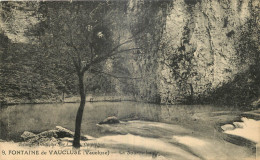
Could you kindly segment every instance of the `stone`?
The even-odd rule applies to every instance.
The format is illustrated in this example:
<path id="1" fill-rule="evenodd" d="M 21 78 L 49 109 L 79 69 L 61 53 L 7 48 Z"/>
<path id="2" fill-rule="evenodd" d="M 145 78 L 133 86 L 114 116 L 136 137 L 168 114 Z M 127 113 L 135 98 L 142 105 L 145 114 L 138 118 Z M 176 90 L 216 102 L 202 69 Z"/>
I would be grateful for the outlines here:
<path id="1" fill-rule="evenodd" d="M 253 107 L 257 107 L 260 106 L 260 97 L 259 99 L 253 102 L 252 105 Z"/>
<path id="2" fill-rule="evenodd" d="M 38 145 L 43 146 L 57 146 L 61 143 L 62 139 L 65 140 L 64 137 L 67 137 L 68 140 L 66 141 L 73 141 L 74 134 L 75 133 L 65 128 L 60 126 L 56 126 L 56 130 L 50 130 L 42 132 L 36 135 L 36 134 L 26 131 L 21 135 L 22 139 L 23 137 L 25 141 L 20 143 L 23 145 L 30 146 Z M 83 141 L 89 140 L 88 139 L 88 137 L 83 135 L 79 138 Z"/>
<path id="3" fill-rule="evenodd" d="M 245 124 L 242 122 L 233 122 L 234 126 L 237 128 L 244 128 Z"/>
<path id="4" fill-rule="evenodd" d="M 222 126 L 221 127 L 223 131 L 224 131 L 236 129 L 235 128 L 232 124 L 227 124 Z"/>
<path id="5" fill-rule="evenodd" d="M 38 144 L 42 146 L 58 146 L 60 142 L 60 140 L 53 137 L 50 138 L 44 137 L 38 140 Z"/>
<path id="6" fill-rule="evenodd" d="M 84 135 L 82 136 L 89 140 L 92 140 L 96 138 L 88 135 Z"/>
<path id="7" fill-rule="evenodd" d="M 5 140 L 0 139 L 0 142 L 5 142 Z"/>
<path id="8" fill-rule="evenodd" d="M 59 131 L 57 133 L 59 138 L 69 137 L 72 138 L 74 137 L 74 132 L 71 131 L 65 128 L 60 126 L 56 126 L 56 129 Z M 85 136 L 81 136 L 80 139 L 85 141 L 89 139 Z"/>
<path id="9" fill-rule="evenodd" d="M 87 141 L 89 139 L 85 136 L 81 136 L 80 139 L 80 140 Z"/>
<path id="10" fill-rule="evenodd" d="M 38 134 L 37 136 L 42 137 L 46 137 L 50 138 L 53 137 L 58 138 L 58 133 L 57 135 L 58 131 L 59 130 L 47 130 L 49 131 L 45 131 Z"/>
<path id="11" fill-rule="evenodd" d="M 73 140 L 73 138 L 69 137 L 63 137 L 65 138 L 60 138 L 62 142 L 63 141 L 72 142 Z"/>
<path id="12" fill-rule="evenodd" d="M 40 136 L 36 136 L 27 140 L 25 141 L 29 144 L 33 144 L 38 143 L 38 142 L 41 137 Z"/>
<path id="13" fill-rule="evenodd" d="M 33 145 L 42 146 L 55 146 L 60 145 L 58 144 L 62 141 L 61 140 L 53 137 L 43 137 L 37 136 L 33 138 L 28 140 L 25 142 L 21 143 L 21 144 L 29 146 L 35 146 Z"/>
<path id="14" fill-rule="evenodd" d="M 57 133 L 59 138 L 68 137 L 73 137 L 74 136 L 74 132 L 71 131 L 61 126 L 56 126 L 57 131 L 58 129 L 58 133 Z"/>
<path id="15" fill-rule="evenodd" d="M 111 117 L 109 117 L 105 119 L 101 122 L 98 123 L 100 124 L 113 124 L 120 123 L 120 122 L 117 117 L 113 116 Z"/>
<path id="16" fill-rule="evenodd" d="M 25 140 L 26 140 L 36 137 L 36 134 L 33 133 L 28 131 L 24 131 L 22 135 L 20 136 Z"/>

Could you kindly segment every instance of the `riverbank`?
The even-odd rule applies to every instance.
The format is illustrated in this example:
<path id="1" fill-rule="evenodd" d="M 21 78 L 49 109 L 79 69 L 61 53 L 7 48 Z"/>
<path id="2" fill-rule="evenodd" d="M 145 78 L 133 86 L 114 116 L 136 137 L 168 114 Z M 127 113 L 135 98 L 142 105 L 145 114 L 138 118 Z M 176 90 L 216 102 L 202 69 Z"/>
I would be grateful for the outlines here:
<path id="1" fill-rule="evenodd" d="M 86 97 L 86 101 L 89 102 L 112 102 L 129 101 L 136 101 L 136 99 L 132 96 L 121 96 L 105 95 L 101 96 L 87 95 Z M 73 97 L 68 97 L 64 99 L 64 102 L 67 103 L 73 103 L 80 102 L 80 97 L 72 96 Z"/>
<path id="2" fill-rule="evenodd" d="M 80 97 L 76 96 L 68 96 L 70 97 L 65 97 L 64 100 L 62 98 L 58 97 L 59 98 L 42 99 L 28 100 L 20 99 L 14 98 L 16 99 L 8 98 L 7 100 L 0 102 L 0 108 L 4 106 L 12 105 L 25 104 L 46 104 L 65 103 L 79 103 L 80 101 Z M 103 96 L 95 96 L 90 95 L 86 96 L 86 102 L 112 102 L 131 101 L 136 101 L 135 97 L 131 96 L 115 96 L 111 95 Z"/>

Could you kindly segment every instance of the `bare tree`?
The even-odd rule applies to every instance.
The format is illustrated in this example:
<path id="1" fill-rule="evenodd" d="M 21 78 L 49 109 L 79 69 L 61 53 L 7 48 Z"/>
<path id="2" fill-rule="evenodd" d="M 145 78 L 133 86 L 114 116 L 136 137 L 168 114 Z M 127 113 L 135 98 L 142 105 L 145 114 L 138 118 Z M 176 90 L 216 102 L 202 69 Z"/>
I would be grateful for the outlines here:
<path id="1" fill-rule="evenodd" d="M 123 53 L 131 53 L 131 51 L 138 49 L 134 45 L 133 40 L 134 36 L 129 33 L 122 36 L 120 28 L 122 24 L 115 23 L 115 17 L 120 18 L 118 9 L 113 8 L 113 4 L 109 4 L 105 2 L 90 2 L 56 3 L 54 2 L 50 5 L 46 5 L 44 11 L 45 15 L 44 26 L 45 33 L 41 37 L 40 45 L 45 45 L 46 47 L 44 51 L 49 62 L 53 59 L 52 63 L 60 63 L 60 66 L 66 68 L 72 72 L 69 73 L 76 73 L 78 80 L 78 85 L 80 97 L 80 104 L 77 113 L 75 125 L 75 132 L 73 144 L 75 148 L 80 148 L 81 126 L 82 118 L 86 100 L 86 94 L 84 80 L 85 75 L 87 72 L 100 70 L 98 67 L 107 60 Z"/>

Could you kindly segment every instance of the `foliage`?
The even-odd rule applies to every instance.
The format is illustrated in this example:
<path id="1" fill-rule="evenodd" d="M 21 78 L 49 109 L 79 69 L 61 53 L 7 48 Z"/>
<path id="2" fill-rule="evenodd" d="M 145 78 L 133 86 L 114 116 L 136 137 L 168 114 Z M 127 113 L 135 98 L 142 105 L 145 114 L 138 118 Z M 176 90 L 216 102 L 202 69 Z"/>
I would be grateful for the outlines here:
<path id="1" fill-rule="evenodd" d="M 42 2 L 38 3 L 34 2 L 5 2 L 1 4 L 2 10 L 2 21 L 6 21 L 5 26 L 0 27 L 6 32 L 1 34 L 1 54 L 2 62 L 1 66 L 2 74 L 4 78 L 1 87 L 2 99 L 11 96 L 26 102 L 33 102 L 38 99 L 45 99 L 50 95 L 58 97 L 63 93 L 72 94 L 78 94 L 77 72 L 74 64 L 83 69 L 86 64 L 99 59 L 103 64 L 96 61 L 92 68 L 102 72 L 106 59 L 115 57 L 117 55 L 108 55 L 132 41 L 120 36 L 116 31 L 122 28 L 121 24 L 115 24 L 114 18 L 119 17 L 116 12 L 119 12 L 115 8 L 117 4 L 102 2 L 79 2 L 75 3 L 63 2 Z M 98 92 L 106 91 L 111 92 L 115 91 L 111 87 L 112 79 L 107 76 L 98 74 L 98 76 L 89 72 L 85 78 L 94 83 L 91 89 L 95 89 L 95 86 L 104 86 Z M 38 83 L 34 83 L 34 89 L 28 89 L 32 88 L 30 82 L 32 78 Z M 22 24 L 17 19 L 27 21 Z M 19 85 L 21 81 L 25 81 L 23 85 Z M 19 12 L 19 17 L 13 13 Z M 123 42 L 122 46 L 115 45 Z M 7 30 L 8 26 L 13 30 Z M 19 26 L 19 30 L 14 26 Z"/>

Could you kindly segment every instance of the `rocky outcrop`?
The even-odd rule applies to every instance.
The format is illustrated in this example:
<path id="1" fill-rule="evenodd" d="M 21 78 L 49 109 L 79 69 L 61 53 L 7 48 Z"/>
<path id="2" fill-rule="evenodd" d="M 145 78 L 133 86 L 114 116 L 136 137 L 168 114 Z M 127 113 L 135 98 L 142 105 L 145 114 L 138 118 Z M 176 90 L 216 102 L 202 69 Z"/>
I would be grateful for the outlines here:
<path id="1" fill-rule="evenodd" d="M 132 25 L 136 28 L 131 32 L 135 34 L 141 25 L 147 27 L 136 40 L 137 46 L 141 46 L 143 55 L 139 56 L 133 64 L 133 68 L 137 68 L 131 73 L 134 75 L 142 74 L 143 80 L 134 82 L 137 87 L 138 85 L 137 96 L 141 99 L 148 101 L 172 104 L 181 103 L 207 102 L 210 103 L 237 103 L 243 105 L 249 104 L 250 99 L 254 98 L 259 95 L 259 86 L 257 80 L 258 74 L 255 70 L 259 67 L 259 56 L 260 50 L 258 46 L 259 16 L 257 12 L 260 2 L 247 0 L 240 1 L 236 0 L 228 2 L 223 0 L 218 1 L 204 0 L 195 1 L 178 0 L 174 1 L 154 2 L 139 1 L 129 1 L 128 15 L 132 17 L 131 22 L 137 21 Z"/>
<path id="2" fill-rule="evenodd" d="M 236 129 L 235 128 L 232 124 L 227 124 L 222 126 L 221 125 L 221 129 L 224 131 Z"/>
<path id="3" fill-rule="evenodd" d="M 42 132 L 36 136 L 41 137 L 52 138 L 50 137 L 58 138 L 58 132 L 60 131 L 54 130 L 50 130 Z"/>
<path id="4" fill-rule="evenodd" d="M 58 130 L 59 137 L 63 137 L 61 138 L 66 137 L 73 137 L 74 134 L 75 133 L 67 129 L 60 126 L 56 126 L 57 132 Z"/>
<path id="5" fill-rule="evenodd" d="M 20 143 L 23 145 L 27 145 L 31 146 L 35 145 L 42 146 L 56 146 L 60 144 L 62 140 L 62 138 L 69 137 L 69 138 L 73 138 L 74 134 L 75 133 L 65 128 L 57 125 L 55 130 L 52 130 L 44 131 L 38 134 L 35 134 L 26 130 L 21 136 L 24 140 L 24 141 Z M 81 136 L 81 140 L 85 141 L 89 139 L 85 136 Z"/>
<path id="6" fill-rule="evenodd" d="M 36 134 L 32 133 L 33 132 L 24 131 L 24 133 L 20 136 L 25 140 L 26 140 L 36 137 Z"/>
<path id="7" fill-rule="evenodd" d="M 260 97 L 259 99 L 253 102 L 252 105 L 252 106 L 257 107 L 259 107 L 260 105 Z"/>
<path id="8" fill-rule="evenodd" d="M 98 123 L 99 124 L 113 124 L 120 123 L 120 122 L 117 117 L 113 116 L 111 117 L 109 117 Z"/>
<path id="9" fill-rule="evenodd" d="M 258 134 L 259 136 L 259 127 L 260 121 L 258 120 L 250 119 L 243 117 L 241 119 L 242 122 L 233 122 L 234 126 L 230 128 L 229 126 L 232 124 L 227 124 L 221 127 L 224 130 L 223 133 L 227 134 L 227 137 L 224 139 L 235 144 L 240 145 L 247 146 L 255 150 L 256 144 L 259 144 L 260 140 Z"/>
<path id="10" fill-rule="evenodd" d="M 235 122 L 233 123 L 236 128 L 244 128 L 245 126 L 245 124 L 241 122 Z"/>

